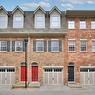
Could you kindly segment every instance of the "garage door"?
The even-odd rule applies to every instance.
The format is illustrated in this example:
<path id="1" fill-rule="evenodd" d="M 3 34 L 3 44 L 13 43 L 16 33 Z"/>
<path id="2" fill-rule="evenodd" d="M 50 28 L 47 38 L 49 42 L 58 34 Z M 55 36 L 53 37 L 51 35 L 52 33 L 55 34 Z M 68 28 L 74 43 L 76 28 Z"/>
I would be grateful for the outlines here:
<path id="1" fill-rule="evenodd" d="M 80 83 L 83 85 L 95 85 L 95 68 L 80 68 Z"/>
<path id="2" fill-rule="evenodd" d="M 59 67 L 55 68 L 57 67 L 53 68 L 49 67 L 48 68 L 44 68 L 44 84 L 47 85 L 62 85 L 63 83 L 63 68 L 57 68 Z"/>
<path id="3" fill-rule="evenodd" d="M 15 81 L 15 69 L 11 67 L 0 67 L 0 85 L 10 85 L 14 83 Z"/>

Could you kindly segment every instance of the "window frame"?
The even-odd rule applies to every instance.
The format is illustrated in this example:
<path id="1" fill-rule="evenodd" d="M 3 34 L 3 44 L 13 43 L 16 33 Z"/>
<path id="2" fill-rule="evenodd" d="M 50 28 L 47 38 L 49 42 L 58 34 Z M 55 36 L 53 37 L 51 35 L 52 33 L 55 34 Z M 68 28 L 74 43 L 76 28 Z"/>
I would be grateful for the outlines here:
<path id="1" fill-rule="evenodd" d="M 95 20 L 92 20 L 91 23 L 91 29 L 95 29 Z M 93 24 L 94 24 L 94 25 L 93 26 Z"/>
<path id="2" fill-rule="evenodd" d="M 36 46 L 36 52 L 45 52 L 44 51 L 44 46 L 45 42 L 44 44 L 44 39 L 36 39 L 36 44 L 35 42 Z M 41 51 L 38 50 L 37 47 L 37 41 L 41 42 L 39 41 L 43 42 L 43 47 L 41 47 L 39 48 L 43 48 L 43 50 Z"/>
<path id="3" fill-rule="evenodd" d="M 23 41 L 15 41 L 15 52 L 23 52 Z M 18 51 L 17 49 L 18 45 L 17 47 L 17 42 L 21 42 L 22 43 L 22 47 L 19 48 L 22 48 L 21 51 Z"/>
<path id="4" fill-rule="evenodd" d="M 51 52 L 60 52 L 60 48 L 59 43 L 60 45 L 59 41 L 61 40 L 57 39 L 51 39 L 50 42 L 51 40 Z M 52 49 L 52 48 L 56 48 L 54 47 L 52 47 L 52 41 L 56 42 L 57 40 L 58 44 L 58 48 L 57 46 L 58 50 L 57 51 L 53 50 Z"/>
<path id="5" fill-rule="evenodd" d="M 68 52 L 76 52 L 76 40 L 74 39 L 68 39 Z M 75 43 L 72 45 L 71 46 L 73 46 L 74 50 L 75 51 L 70 51 L 70 43 L 69 44 L 70 41 Z"/>
<path id="6" fill-rule="evenodd" d="M 87 28 L 86 24 L 86 20 L 80 20 L 80 25 L 79 23 L 80 27 L 78 28 L 82 29 L 86 29 Z"/>
<path id="7" fill-rule="evenodd" d="M 80 39 L 80 52 L 87 52 L 87 39 Z M 85 51 L 81 51 L 82 46 L 81 45 L 81 41 L 86 41 L 86 50 Z"/>
<path id="8" fill-rule="evenodd" d="M 17 29 L 21 28 L 24 28 L 24 19 L 23 15 L 17 15 L 17 14 L 13 16 L 13 28 L 19 28 Z M 20 23 L 20 25 L 18 25 L 18 21 L 16 21 L 16 17 L 20 17 L 21 21 L 19 21 Z"/>
<path id="9" fill-rule="evenodd" d="M 7 46 L 7 41 L 0 41 L 0 52 L 8 52 L 7 51 Z M 6 44 L 6 46 L 4 46 L 2 47 L 2 42 L 5 42 Z M 6 48 L 6 50 L 1 51 L 3 50 L 1 49 L 4 48 Z"/>
<path id="10" fill-rule="evenodd" d="M 94 47 L 95 48 L 95 46 L 93 46 L 93 45 L 93 42 L 95 42 L 95 39 L 92 39 L 92 52 L 95 52 L 95 49 L 93 50 L 93 47 Z"/>
<path id="11" fill-rule="evenodd" d="M 50 28 L 61 28 L 61 19 L 60 15 L 50 15 Z M 58 17 L 59 21 L 58 22 L 58 26 L 53 26 L 53 24 L 51 23 L 55 22 L 51 19 L 54 17 Z M 57 21 L 56 20 L 56 22 L 57 22 Z"/>
<path id="12" fill-rule="evenodd" d="M 4 18 L 5 22 L 3 24 L 5 25 L 0 25 L 0 26 L 4 26 L 2 27 L 0 27 L 0 29 L 6 29 L 8 26 L 8 16 L 4 14 L 1 14 L 0 17 L 3 16 L 1 17 L 6 17 Z M 1 22 L 0 24 L 2 24 Z M 2 19 L 1 18 L 1 20 L 2 20 Z"/>
<path id="13" fill-rule="evenodd" d="M 68 29 L 75 29 L 75 21 L 73 20 L 68 20 Z M 71 24 L 73 24 L 73 27 L 71 27 Z"/>
<path id="14" fill-rule="evenodd" d="M 45 28 L 45 14 L 35 14 L 35 20 L 34 18 L 35 22 L 34 20 L 35 24 L 35 28 L 42 29 L 40 28 Z M 41 26 L 37 26 L 39 25 L 37 21 L 37 19 L 38 17 L 42 17 L 43 20 L 42 21 L 43 24 Z"/>

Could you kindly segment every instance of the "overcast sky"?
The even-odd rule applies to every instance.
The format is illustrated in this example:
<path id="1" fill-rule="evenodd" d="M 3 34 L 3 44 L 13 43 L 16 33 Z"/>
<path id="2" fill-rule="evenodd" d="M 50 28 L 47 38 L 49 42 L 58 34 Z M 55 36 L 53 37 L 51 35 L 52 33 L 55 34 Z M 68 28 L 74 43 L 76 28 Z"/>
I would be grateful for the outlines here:
<path id="1" fill-rule="evenodd" d="M 0 5 L 4 6 L 6 9 L 7 10 L 9 11 L 12 10 L 18 5 L 25 11 L 30 11 L 34 10 L 37 6 L 41 6 L 46 10 L 50 10 L 53 6 L 57 6 L 60 10 L 95 10 L 95 0 L 0 0 Z"/>

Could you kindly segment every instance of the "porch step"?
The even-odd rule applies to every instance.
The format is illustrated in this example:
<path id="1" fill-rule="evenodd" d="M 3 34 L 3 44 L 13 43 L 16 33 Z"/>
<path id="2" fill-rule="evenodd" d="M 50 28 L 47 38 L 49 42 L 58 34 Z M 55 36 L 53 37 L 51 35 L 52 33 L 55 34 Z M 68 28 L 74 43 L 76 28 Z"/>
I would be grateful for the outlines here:
<path id="1" fill-rule="evenodd" d="M 82 88 L 82 87 L 78 82 L 77 84 L 73 82 L 69 82 L 71 83 L 68 83 L 68 87 L 75 88 Z"/>
<path id="2" fill-rule="evenodd" d="M 40 87 L 40 83 L 38 82 L 31 82 L 30 84 L 29 82 L 29 87 L 39 88 Z"/>

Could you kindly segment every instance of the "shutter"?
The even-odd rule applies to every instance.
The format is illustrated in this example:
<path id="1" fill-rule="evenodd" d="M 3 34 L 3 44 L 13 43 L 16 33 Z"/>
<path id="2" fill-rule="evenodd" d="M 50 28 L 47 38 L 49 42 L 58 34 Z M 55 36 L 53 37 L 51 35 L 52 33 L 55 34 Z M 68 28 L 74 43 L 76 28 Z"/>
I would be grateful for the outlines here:
<path id="1" fill-rule="evenodd" d="M 47 52 L 47 41 L 45 39 L 44 44 L 44 51 Z"/>
<path id="2" fill-rule="evenodd" d="M 25 41 L 23 41 L 23 50 L 24 52 L 26 48 Z"/>
<path id="3" fill-rule="evenodd" d="M 7 50 L 9 53 L 10 49 L 10 41 L 7 41 Z"/>
<path id="4" fill-rule="evenodd" d="M 48 51 L 51 52 L 51 40 L 49 40 L 48 43 Z"/>
<path id="5" fill-rule="evenodd" d="M 15 41 L 12 41 L 12 51 L 15 51 Z"/>
<path id="6" fill-rule="evenodd" d="M 36 40 L 33 40 L 33 51 L 36 51 Z"/>
<path id="7" fill-rule="evenodd" d="M 59 51 L 62 51 L 62 40 L 59 40 Z"/>

